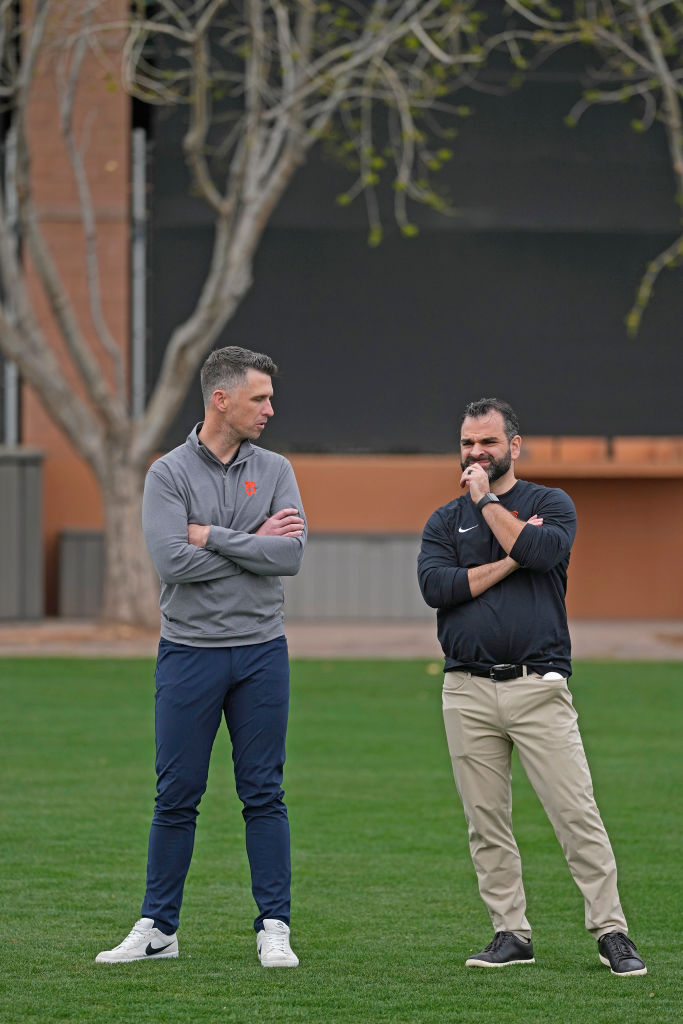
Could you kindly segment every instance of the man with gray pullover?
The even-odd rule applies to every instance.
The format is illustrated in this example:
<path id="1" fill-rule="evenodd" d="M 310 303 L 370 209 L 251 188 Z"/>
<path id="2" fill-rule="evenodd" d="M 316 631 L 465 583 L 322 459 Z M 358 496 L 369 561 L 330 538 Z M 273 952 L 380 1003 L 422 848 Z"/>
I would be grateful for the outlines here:
<path id="1" fill-rule="evenodd" d="M 280 576 L 299 572 L 307 531 L 302 505 L 292 467 L 284 457 L 254 445 L 272 415 L 272 378 L 278 369 L 268 356 L 233 346 L 211 352 L 201 370 L 205 417 L 183 444 L 155 462 L 147 474 L 143 503 L 143 527 L 148 548 L 161 581 L 161 634 L 156 671 L 156 751 L 157 795 L 150 833 L 146 891 L 140 918 L 121 944 L 96 956 L 98 964 L 178 957 L 177 931 L 184 884 L 192 856 L 198 804 L 206 788 L 211 748 L 224 715 L 231 739 L 237 793 L 242 801 L 253 894 L 258 910 L 255 924 L 258 958 L 263 966 L 295 966 L 299 963 L 289 943 L 290 895 L 289 823 L 281 789 L 289 702 L 289 662 L 282 615 L 283 589 Z"/>

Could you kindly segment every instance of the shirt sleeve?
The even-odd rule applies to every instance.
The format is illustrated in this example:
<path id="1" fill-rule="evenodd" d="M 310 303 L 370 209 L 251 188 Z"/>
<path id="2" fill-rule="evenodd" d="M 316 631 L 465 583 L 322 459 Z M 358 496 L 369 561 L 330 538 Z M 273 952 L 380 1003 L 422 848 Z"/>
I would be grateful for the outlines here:
<path id="1" fill-rule="evenodd" d="M 456 605 L 472 600 L 467 569 L 458 565 L 453 544 L 449 537 L 448 532 L 441 513 L 437 511 L 429 519 L 423 532 L 421 547 L 418 557 L 418 580 L 423 598 L 430 607 L 439 608 Z"/>
<path id="2" fill-rule="evenodd" d="M 143 533 L 151 559 L 162 582 L 169 584 L 197 582 L 229 577 L 241 573 L 242 569 L 232 560 L 218 553 L 189 544 L 187 538 L 188 523 L 186 506 L 171 476 L 166 469 L 155 464 L 148 471 L 145 483 L 142 510 Z"/>
<path id="3" fill-rule="evenodd" d="M 573 502 L 565 492 L 559 489 L 547 489 L 533 513 L 542 517 L 544 521 L 542 526 L 525 525 L 510 552 L 510 556 L 524 568 L 540 572 L 548 572 L 569 555 L 576 533 L 577 519 Z"/>
<path id="4" fill-rule="evenodd" d="M 263 536 L 212 525 L 206 544 L 206 548 L 230 559 L 243 569 L 258 575 L 271 576 L 294 576 L 300 571 L 307 534 L 307 526 L 299 491 L 291 464 L 283 459 L 283 465 L 277 481 L 268 515 L 272 515 L 285 508 L 296 508 L 304 521 L 304 529 L 301 537 L 281 537 Z"/>

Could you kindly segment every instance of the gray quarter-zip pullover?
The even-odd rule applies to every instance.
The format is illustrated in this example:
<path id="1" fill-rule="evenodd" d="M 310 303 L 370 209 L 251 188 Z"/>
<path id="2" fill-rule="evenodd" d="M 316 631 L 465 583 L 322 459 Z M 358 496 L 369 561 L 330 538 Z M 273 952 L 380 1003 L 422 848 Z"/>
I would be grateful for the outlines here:
<path id="1" fill-rule="evenodd" d="M 192 646 L 238 646 L 271 640 L 284 634 L 282 575 L 294 575 L 300 570 L 307 530 L 300 538 L 256 536 L 255 531 L 274 513 L 284 508 L 295 508 L 305 517 L 292 466 L 285 457 L 243 441 L 234 460 L 226 467 L 198 439 L 199 423 L 184 443 L 153 463 L 147 474 L 143 499 L 143 529 L 149 553 L 161 580 L 161 635 L 168 640 Z M 188 523 L 211 526 L 205 549 L 189 544 L 187 538 Z"/>

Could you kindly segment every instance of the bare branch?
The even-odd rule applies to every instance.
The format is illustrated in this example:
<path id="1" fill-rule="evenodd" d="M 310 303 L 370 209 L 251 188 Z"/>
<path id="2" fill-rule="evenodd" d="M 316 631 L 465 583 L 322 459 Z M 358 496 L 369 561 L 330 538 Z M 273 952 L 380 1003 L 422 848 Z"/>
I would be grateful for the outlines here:
<path id="1" fill-rule="evenodd" d="M 517 0 L 505 0 L 506 5 L 511 8 L 519 14 L 526 20 L 546 29 L 557 30 L 565 30 L 570 28 L 572 24 L 560 22 L 549 18 L 542 18 Z"/>
<path id="2" fill-rule="evenodd" d="M 683 199 L 683 120 L 681 110 L 683 99 L 683 91 L 680 80 L 675 78 L 665 58 L 659 41 L 653 29 L 648 10 L 642 0 L 635 0 L 635 8 L 638 13 L 642 28 L 644 41 L 657 74 L 657 78 L 662 90 L 665 122 L 673 169 L 678 179 L 678 195 Z"/>
<path id="3" fill-rule="evenodd" d="M 74 392 L 68 383 L 44 333 L 37 322 L 27 291 L 25 276 L 22 269 L 12 227 L 9 223 L 0 189 L 0 276 L 7 299 L 0 304 L 0 348 L 8 359 L 15 363 L 26 380 L 36 389 L 49 413 L 79 451 L 97 471 L 100 467 L 101 427 L 86 404 Z M 12 136 L 8 140 L 8 154 L 13 149 Z"/>
<path id="4" fill-rule="evenodd" d="M 82 334 L 67 291 L 63 284 L 39 225 L 32 192 L 28 143 L 26 132 L 26 118 L 29 107 L 29 97 L 34 77 L 36 64 L 42 46 L 48 18 L 52 14 L 50 0 L 42 0 L 36 6 L 36 17 L 32 25 L 18 75 L 13 118 L 17 144 L 17 193 L 21 231 L 50 307 L 68 351 L 80 375 L 93 406 L 110 426 L 121 429 L 125 420 L 125 410 L 121 402 L 112 396 L 99 366 Z"/>
<path id="5" fill-rule="evenodd" d="M 657 279 L 665 269 L 671 269 L 680 264 L 683 259 L 683 233 L 673 243 L 661 252 L 650 262 L 639 284 L 634 304 L 626 318 L 626 322 L 629 333 L 633 338 L 637 335 L 644 313 L 651 299 Z"/>
<path id="6" fill-rule="evenodd" d="M 144 414 L 135 425 L 130 457 L 135 465 L 143 465 L 160 442 L 167 427 L 184 400 L 188 381 L 197 368 L 202 356 L 211 346 L 223 324 L 251 283 L 250 265 L 240 266 L 226 284 L 226 269 L 230 264 L 231 226 L 228 217 L 218 217 L 216 225 L 211 265 L 193 313 L 175 329 L 166 348 L 160 373 Z"/>
<path id="7" fill-rule="evenodd" d="M 16 364 L 25 380 L 41 397 L 42 404 L 55 423 L 59 426 L 74 446 L 100 476 L 103 470 L 101 455 L 103 437 L 101 429 L 87 407 L 68 384 L 44 336 L 36 328 L 29 334 L 25 320 L 21 320 L 15 325 L 8 320 L 5 310 L 0 305 L 0 338 L 5 356 Z"/>
<path id="8" fill-rule="evenodd" d="M 644 105 L 643 117 L 633 122 L 635 130 L 644 131 L 659 118 L 665 129 L 678 202 L 683 204 L 683 74 L 681 41 L 683 37 L 683 5 L 677 0 L 623 0 L 616 6 L 608 0 L 594 0 L 575 6 L 575 18 L 558 26 L 552 18 L 541 18 L 518 0 L 507 0 L 508 5 L 523 19 L 542 26 L 540 36 L 548 54 L 560 48 L 580 43 L 590 46 L 603 65 L 591 72 L 590 80 L 599 86 L 585 90 L 568 115 L 567 122 L 574 125 L 591 106 L 622 103 L 637 97 Z M 634 304 L 626 319 L 630 334 L 637 333 L 646 307 L 652 296 L 654 285 L 662 270 L 678 264 L 681 256 L 681 239 L 676 239 L 649 263 L 639 285 Z M 536 0 L 535 6 L 543 7 L 543 0 Z"/>
<path id="9" fill-rule="evenodd" d="M 74 46 L 69 69 L 65 67 L 68 60 L 68 51 L 63 55 L 59 77 L 61 81 L 60 110 L 62 134 L 76 184 L 85 238 L 85 256 L 91 314 L 96 333 L 103 348 L 113 364 L 116 391 L 121 408 L 126 404 L 126 389 L 122 354 L 106 323 L 102 308 L 96 221 L 83 155 L 76 143 L 73 124 L 74 104 L 86 51 L 92 12 L 97 5 L 97 0 L 91 0 L 83 13 L 83 24 Z"/>
<path id="10" fill-rule="evenodd" d="M 208 43 L 204 34 L 194 40 L 192 48 L 194 57 L 194 79 L 190 112 L 190 125 L 183 141 L 183 147 L 195 177 L 196 182 L 203 195 L 221 217 L 229 212 L 230 207 L 212 179 L 206 158 L 206 145 L 210 122 L 210 112 L 208 95 L 210 82 L 208 71 Z"/>

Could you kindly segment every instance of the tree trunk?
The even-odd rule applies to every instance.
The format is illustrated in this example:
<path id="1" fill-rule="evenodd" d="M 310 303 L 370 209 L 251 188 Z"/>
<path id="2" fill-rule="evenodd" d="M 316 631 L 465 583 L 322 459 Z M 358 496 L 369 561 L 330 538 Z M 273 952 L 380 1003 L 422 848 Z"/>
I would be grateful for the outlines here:
<path id="1" fill-rule="evenodd" d="M 159 582 L 146 549 L 142 532 L 141 514 L 144 471 L 132 463 L 129 457 L 127 444 L 118 444 L 109 440 L 107 457 L 108 471 L 100 481 L 105 518 L 104 544 L 105 552 L 104 587 L 101 617 L 107 622 L 151 628 L 159 628 Z"/>

